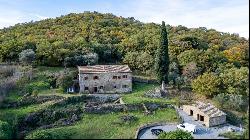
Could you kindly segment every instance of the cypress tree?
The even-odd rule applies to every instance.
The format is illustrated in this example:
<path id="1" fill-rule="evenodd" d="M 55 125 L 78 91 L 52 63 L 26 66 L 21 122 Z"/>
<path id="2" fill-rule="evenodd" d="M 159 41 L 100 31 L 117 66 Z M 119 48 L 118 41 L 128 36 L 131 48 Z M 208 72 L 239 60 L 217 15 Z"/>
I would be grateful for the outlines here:
<path id="1" fill-rule="evenodd" d="M 158 82 L 160 83 L 163 82 L 167 84 L 169 82 L 168 79 L 169 63 L 168 45 L 168 41 L 166 28 L 165 23 L 166 22 L 162 21 L 161 32 L 161 40 L 160 45 L 157 49 L 155 61 L 155 70 Z"/>

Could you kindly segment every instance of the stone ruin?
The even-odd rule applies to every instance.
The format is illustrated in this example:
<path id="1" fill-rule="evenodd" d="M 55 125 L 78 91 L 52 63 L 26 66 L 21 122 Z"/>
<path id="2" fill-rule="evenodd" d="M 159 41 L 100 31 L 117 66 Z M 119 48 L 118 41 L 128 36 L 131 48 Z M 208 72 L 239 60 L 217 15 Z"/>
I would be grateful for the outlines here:
<path id="1" fill-rule="evenodd" d="M 152 98 L 161 98 L 166 97 L 166 92 L 161 89 L 162 88 L 157 87 L 151 90 L 146 91 L 144 94 L 144 96 Z"/>

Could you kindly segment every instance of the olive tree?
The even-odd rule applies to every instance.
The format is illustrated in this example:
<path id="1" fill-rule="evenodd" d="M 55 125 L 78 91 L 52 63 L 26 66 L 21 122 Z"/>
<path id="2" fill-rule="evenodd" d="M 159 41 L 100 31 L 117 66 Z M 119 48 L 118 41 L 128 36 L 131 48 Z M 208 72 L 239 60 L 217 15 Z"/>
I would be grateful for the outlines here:
<path id="1" fill-rule="evenodd" d="M 217 94 L 218 92 L 219 94 L 221 81 L 219 77 L 213 73 L 204 73 L 204 74 L 199 76 L 194 80 L 192 81 L 191 85 L 194 92 L 200 94 L 204 95 L 208 97 L 212 97 L 212 96 Z"/>
<path id="2" fill-rule="evenodd" d="M 26 64 L 30 64 L 34 61 L 36 56 L 34 51 L 31 49 L 26 49 L 28 50 L 23 50 L 19 55 L 19 61 L 22 63 Z"/>

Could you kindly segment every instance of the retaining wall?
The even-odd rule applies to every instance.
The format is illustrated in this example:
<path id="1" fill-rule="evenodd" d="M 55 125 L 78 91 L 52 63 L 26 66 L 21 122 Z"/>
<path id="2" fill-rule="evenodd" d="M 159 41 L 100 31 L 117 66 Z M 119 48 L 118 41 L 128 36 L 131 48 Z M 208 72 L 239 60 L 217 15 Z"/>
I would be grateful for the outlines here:
<path id="1" fill-rule="evenodd" d="M 144 83 L 157 83 L 157 80 L 155 79 L 149 79 L 142 77 L 137 76 L 133 76 L 132 79 L 133 82 Z"/>
<path id="2" fill-rule="evenodd" d="M 177 123 L 173 123 L 161 122 L 158 122 L 154 123 L 150 123 L 142 125 L 138 128 L 135 135 L 135 139 L 138 139 L 139 132 L 144 129 L 151 127 L 157 126 L 168 125 L 177 125 Z"/>

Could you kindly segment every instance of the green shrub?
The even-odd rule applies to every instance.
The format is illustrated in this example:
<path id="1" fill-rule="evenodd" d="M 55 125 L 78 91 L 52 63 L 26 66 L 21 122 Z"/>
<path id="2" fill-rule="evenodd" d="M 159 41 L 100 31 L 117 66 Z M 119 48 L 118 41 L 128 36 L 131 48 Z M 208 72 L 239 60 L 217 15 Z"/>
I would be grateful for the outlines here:
<path id="1" fill-rule="evenodd" d="M 71 131 L 65 130 L 67 131 L 61 130 L 62 131 L 57 131 L 57 129 L 47 129 L 43 130 L 39 130 L 32 132 L 24 138 L 27 139 L 70 139 L 70 136 L 74 135 L 73 134 L 73 132 Z"/>
<path id="2" fill-rule="evenodd" d="M 192 137 L 191 133 L 180 130 L 176 130 L 176 131 L 165 132 L 161 133 L 158 137 L 158 139 L 193 139 L 193 135 Z"/>
<path id="3" fill-rule="evenodd" d="M 216 95 L 213 99 L 213 100 L 218 107 L 220 108 L 224 108 L 225 107 L 225 103 L 229 100 L 229 98 L 228 94 L 224 93 L 223 93 Z"/>
<path id="4" fill-rule="evenodd" d="M 213 100 L 217 105 L 219 108 L 231 110 L 240 111 L 245 111 L 246 107 L 247 109 L 248 103 L 247 97 L 246 97 L 242 95 L 239 95 L 235 94 L 237 95 L 231 94 L 222 93 L 220 94 L 219 94 L 215 96 L 214 96 Z"/>
<path id="5" fill-rule="evenodd" d="M 11 137 L 12 132 L 11 129 L 10 125 L 6 122 L 0 120 L 0 139 L 10 139 Z"/>
<path id="6" fill-rule="evenodd" d="M 247 108 L 247 105 L 245 104 L 245 102 L 243 98 L 245 98 L 241 95 L 237 95 L 231 94 L 229 98 L 229 102 L 228 100 L 229 103 L 227 105 L 229 106 L 226 108 L 236 110 L 238 111 L 241 111 L 245 108 Z M 244 104 L 246 105 L 245 107 Z"/>
<path id="7" fill-rule="evenodd" d="M 21 89 L 23 89 L 23 86 L 27 84 L 29 81 L 28 77 L 24 77 L 20 78 L 18 81 L 17 79 L 17 83 L 16 83 L 18 88 Z"/>
<path id="8" fill-rule="evenodd" d="M 50 88 L 50 84 L 46 82 L 42 81 L 36 81 L 38 82 L 33 82 L 29 84 L 25 87 L 25 91 L 29 93 L 32 93 L 34 89 L 35 90 L 40 90 L 49 89 Z"/>
<path id="9" fill-rule="evenodd" d="M 25 139 L 52 139 L 52 137 L 53 139 L 52 134 L 45 130 L 40 130 L 36 131 L 32 133 L 25 137 Z"/>
<path id="10" fill-rule="evenodd" d="M 32 95 L 35 96 L 39 95 L 38 94 L 38 90 L 36 89 L 32 91 Z"/>
<path id="11" fill-rule="evenodd" d="M 193 79 L 191 86 L 192 84 L 192 88 L 194 92 L 199 94 L 204 95 L 208 97 L 212 97 L 218 93 L 220 92 L 220 87 L 221 81 L 219 77 L 213 73 L 203 73 L 205 74 L 198 76 L 194 81 Z"/>
<path id="12" fill-rule="evenodd" d="M 222 136 L 226 138 L 233 139 L 244 139 L 243 135 L 235 132 L 227 132 L 225 133 L 219 134 L 219 136 Z"/>
<path id="13" fill-rule="evenodd" d="M 121 115 L 123 116 L 119 116 L 121 117 L 119 118 L 122 123 L 126 123 L 127 122 L 128 123 L 135 122 L 139 119 L 135 116 L 131 115 Z"/>
<path id="14" fill-rule="evenodd" d="M 68 72 L 66 71 L 65 73 L 59 76 L 56 80 L 56 86 L 62 88 L 65 93 L 67 89 L 68 88 L 73 85 L 74 81 L 73 83 L 73 80 L 76 74 L 73 72 Z"/>
<path id="15" fill-rule="evenodd" d="M 242 121 L 242 117 L 240 117 L 237 115 L 231 112 L 225 110 L 223 111 L 227 114 L 227 118 L 226 119 L 230 124 L 235 125 L 242 124 L 243 122 Z"/>

